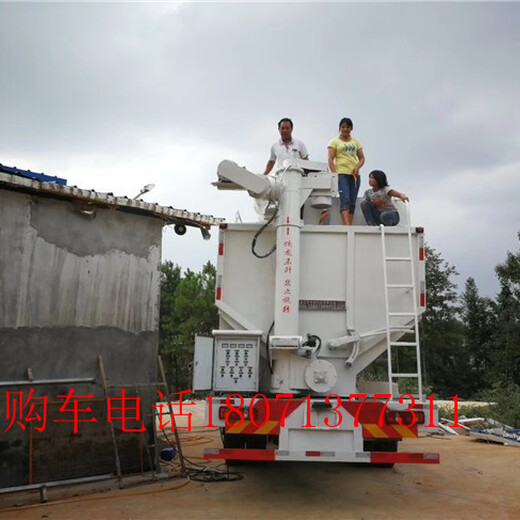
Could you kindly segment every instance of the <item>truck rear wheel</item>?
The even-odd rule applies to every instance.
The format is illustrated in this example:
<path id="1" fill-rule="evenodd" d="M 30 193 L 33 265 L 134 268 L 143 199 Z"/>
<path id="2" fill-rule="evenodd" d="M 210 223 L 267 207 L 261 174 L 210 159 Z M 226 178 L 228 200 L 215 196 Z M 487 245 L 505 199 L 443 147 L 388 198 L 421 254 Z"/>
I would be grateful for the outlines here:
<path id="1" fill-rule="evenodd" d="M 266 449 L 267 445 L 267 435 L 237 434 L 227 434 L 222 432 L 221 436 L 223 445 L 224 448 L 239 449 Z M 252 461 L 231 459 L 225 459 L 228 464 L 237 465 L 248 463 Z"/>
<path id="2" fill-rule="evenodd" d="M 222 437 L 224 448 L 245 449 L 265 449 L 267 441 L 267 435 L 236 434 L 228 434 L 224 433 Z"/>
<path id="3" fill-rule="evenodd" d="M 394 439 L 378 439 L 374 440 L 364 440 L 364 450 L 371 452 L 398 452 L 398 440 Z M 374 463 L 369 465 L 374 467 L 385 468 L 393 468 L 395 463 Z"/>

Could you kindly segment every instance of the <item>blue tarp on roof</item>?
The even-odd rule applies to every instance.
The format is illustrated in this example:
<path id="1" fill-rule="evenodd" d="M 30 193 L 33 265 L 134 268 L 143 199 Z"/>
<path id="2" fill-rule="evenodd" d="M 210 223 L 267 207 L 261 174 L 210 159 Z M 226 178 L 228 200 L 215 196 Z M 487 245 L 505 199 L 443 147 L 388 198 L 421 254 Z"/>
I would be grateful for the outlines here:
<path id="1" fill-rule="evenodd" d="M 25 177 L 42 182 L 53 182 L 63 186 L 67 185 L 67 180 L 65 179 L 54 176 L 49 176 L 42 173 L 36 173 L 29 170 L 22 170 L 15 167 L 10 167 L 0 164 L 0 172 L 9 173 L 7 174 L 17 175 Z"/>

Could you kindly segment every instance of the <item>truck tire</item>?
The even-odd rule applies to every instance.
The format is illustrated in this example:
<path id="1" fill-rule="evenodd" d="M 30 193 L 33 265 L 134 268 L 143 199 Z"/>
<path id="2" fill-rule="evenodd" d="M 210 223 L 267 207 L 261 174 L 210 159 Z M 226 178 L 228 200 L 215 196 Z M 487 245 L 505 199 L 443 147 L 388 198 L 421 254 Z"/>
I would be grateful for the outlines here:
<path id="1" fill-rule="evenodd" d="M 267 435 L 235 434 L 230 434 L 222 433 L 222 440 L 224 448 L 247 449 L 266 449 L 267 441 Z M 225 459 L 229 465 L 235 465 L 252 464 L 256 461 L 229 459 Z"/>
<path id="2" fill-rule="evenodd" d="M 222 436 L 222 440 L 224 448 L 229 448 L 240 449 L 245 448 L 245 435 L 237 434 L 228 434 L 224 433 Z"/>
<path id="3" fill-rule="evenodd" d="M 371 452 L 398 452 L 398 439 L 377 439 L 375 440 L 364 440 L 364 450 Z M 370 465 L 374 467 L 383 468 L 393 468 L 395 463 L 371 463 Z"/>
<path id="4" fill-rule="evenodd" d="M 267 435 L 237 434 L 228 434 L 224 433 L 222 437 L 224 448 L 247 449 L 265 449 L 267 442 Z"/>

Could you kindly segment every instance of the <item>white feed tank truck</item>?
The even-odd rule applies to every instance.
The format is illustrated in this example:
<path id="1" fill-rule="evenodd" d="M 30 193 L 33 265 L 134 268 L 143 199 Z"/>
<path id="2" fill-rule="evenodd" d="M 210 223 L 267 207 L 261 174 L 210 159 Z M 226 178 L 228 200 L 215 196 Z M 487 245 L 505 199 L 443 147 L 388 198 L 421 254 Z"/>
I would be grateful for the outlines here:
<path id="1" fill-rule="evenodd" d="M 402 220 L 394 227 L 367 226 L 359 209 L 351 226 L 339 225 L 337 176 L 328 171 L 326 164 L 292 159 L 272 176 L 257 175 L 226 159 L 218 165 L 218 190 L 246 190 L 251 197 L 268 202 L 264 223 L 220 224 L 217 269 L 216 304 L 219 314 L 219 329 L 210 337 L 196 337 L 193 390 L 207 392 L 207 415 L 209 423 L 222 429 L 223 449 L 207 449 L 204 457 L 231 460 L 359 462 L 388 466 L 398 463 L 439 463 L 439 454 L 397 451 L 401 439 L 418 437 L 420 433 L 437 431 L 438 415 L 432 399 L 422 396 L 418 319 L 425 309 L 424 229 L 410 226 L 408 204 L 396 203 Z M 383 355 L 385 382 L 369 374 L 371 365 Z M 317 225 L 323 209 L 330 209 L 331 225 Z M 399 360 L 408 360 L 405 368 L 399 366 Z"/>

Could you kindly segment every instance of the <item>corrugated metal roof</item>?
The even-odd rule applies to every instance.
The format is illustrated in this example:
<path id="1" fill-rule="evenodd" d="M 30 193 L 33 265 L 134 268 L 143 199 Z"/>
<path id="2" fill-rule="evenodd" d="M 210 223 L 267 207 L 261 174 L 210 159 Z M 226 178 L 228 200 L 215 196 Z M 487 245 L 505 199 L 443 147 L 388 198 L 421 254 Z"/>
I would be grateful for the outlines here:
<path id="1" fill-rule="evenodd" d="M 115 196 L 111 193 L 99 193 L 94 190 L 81 189 L 75 186 L 66 186 L 51 182 L 42 182 L 28 178 L 0 172 L 0 188 L 14 189 L 33 192 L 64 199 L 80 201 L 94 206 L 109 207 L 114 207 L 123 211 L 138 213 L 159 218 L 169 224 L 180 223 L 191 226 L 200 227 L 207 227 L 220 224 L 224 219 L 185 210 L 162 206 L 156 204 L 133 199 L 123 196 Z"/>
<path id="2" fill-rule="evenodd" d="M 33 172 L 30 170 L 22 170 L 15 167 L 10 167 L 0 164 L 0 172 L 17 175 L 37 180 L 44 182 L 54 182 L 58 184 L 64 185 L 68 184 L 67 183 L 66 179 L 60 178 L 56 176 L 51 176 L 41 173 Z"/>

